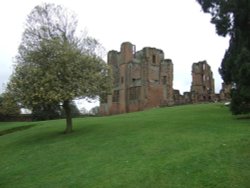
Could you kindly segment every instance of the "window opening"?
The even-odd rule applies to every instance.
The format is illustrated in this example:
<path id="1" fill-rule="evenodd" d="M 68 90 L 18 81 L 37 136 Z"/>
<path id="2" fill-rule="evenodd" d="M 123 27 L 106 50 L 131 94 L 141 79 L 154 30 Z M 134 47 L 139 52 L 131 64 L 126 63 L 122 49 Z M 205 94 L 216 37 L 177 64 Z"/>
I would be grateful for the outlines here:
<path id="1" fill-rule="evenodd" d="M 156 61 L 156 56 L 154 54 L 152 57 L 152 61 L 155 65 Z"/>
<path id="2" fill-rule="evenodd" d="M 167 77 L 165 76 L 163 76 L 163 85 L 166 85 L 167 83 Z"/>
<path id="3" fill-rule="evenodd" d="M 113 93 L 113 96 L 112 101 L 115 102 L 119 102 L 119 90 L 115 90 Z"/>

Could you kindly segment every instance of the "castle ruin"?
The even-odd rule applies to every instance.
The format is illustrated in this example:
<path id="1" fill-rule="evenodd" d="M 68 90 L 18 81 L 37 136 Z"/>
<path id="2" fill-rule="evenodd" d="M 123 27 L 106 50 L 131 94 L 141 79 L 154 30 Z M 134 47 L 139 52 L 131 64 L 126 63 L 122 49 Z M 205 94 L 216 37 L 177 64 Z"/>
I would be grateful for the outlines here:
<path id="1" fill-rule="evenodd" d="M 229 84 L 222 83 L 222 90 L 221 88 L 219 96 L 220 100 L 226 101 L 230 100 L 231 96 L 230 97 L 230 93 L 232 86 L 233 85 Z"/>
<path id="2" fill-rule="evenodd" d="M 215 97 L 214 81 L 213 76 L 213 72 L 212 74 L 211 68 L 207 63 L 206 61 L 200 61 L 202 62 L 194 63 L 193 62 L 192 69 L 192 76 L 191 95 L 191 101 L 194 103 L 208 101 L 214 101 Z"/>
<path id="3" fill-rule="evenodd" d="M 108 65 L 111 66 L 113 74 L 113 88 L 112 95 L 108 95 L 101 103 L 100 110 L 101 114 L 114 114 L 138 111 L 162 105 L 174 105 L 173 96 L 173 62 L 169 59 L 164 59 L 164 54 L 162 50 L 148 47 L 144 48 L 140 51 L 136 52 L 136 46 L 128 42 L 126 42 L 121 45 L 121 52 L 113 51 L 108 52 Z"/>
<path id="4" fill-rule="evenodd" d="M 190 92 L 185 92 L 182 96 L 178 90 L 173 89 L 173 64 L 171 59 L 165 59 L 163 51 L 157 48 L 145 47 L 140 51 L 136 51 L 136 46 L 128 42 L 121 43 L 121 48 L 119 52 L 113 50 L 108 52 L 108 65 L 111 67 L 113 76 L 113 87 L 111 95 L 101 96 L 100 114 L 104 115 L 108 115 L 139 111 L 160 106 L 169 106 L 183 104 L 203 102 L 213 101 L 216 100 L 213 75 L 210 67 L 205 60 L 192 65 L 192 82 Z M 226 86 L 224 86 L 224 90 L 221 91 L 221 96 L 228 96 Z"/>

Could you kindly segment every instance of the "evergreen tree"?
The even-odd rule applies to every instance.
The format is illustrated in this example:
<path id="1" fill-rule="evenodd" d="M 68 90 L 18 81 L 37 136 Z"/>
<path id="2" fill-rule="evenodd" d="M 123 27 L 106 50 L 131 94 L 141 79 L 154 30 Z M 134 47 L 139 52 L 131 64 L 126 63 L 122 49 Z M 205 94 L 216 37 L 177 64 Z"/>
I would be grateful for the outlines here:
<path id="1" fill-rule="evenodd" d="M 229 47 L 226 52 L 222 61 L 219 71 L 225 83 L 232 84 L 232 88 L 231 95 L 232 99 L 231 104 L 231 110 L 233 114 L 239 114 L 246 113 L 250 112 L 250 48 L 250 0 L 197 0 L 202 7 L 203 11 L 212 15 L 211 21 L 216 27 L 217 34 L 223 36 L 230 35 L 230 42 Z"/>

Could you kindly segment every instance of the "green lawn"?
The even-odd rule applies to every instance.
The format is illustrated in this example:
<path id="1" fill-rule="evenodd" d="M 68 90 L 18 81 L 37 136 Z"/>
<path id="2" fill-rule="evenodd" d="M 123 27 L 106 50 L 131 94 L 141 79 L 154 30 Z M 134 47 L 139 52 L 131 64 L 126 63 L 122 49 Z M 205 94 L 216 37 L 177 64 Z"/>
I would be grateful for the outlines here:
<path id="1" fill-rule="evenodd" d="M 0 123 L 0 131 L 19 126 L 37 125 L 28 128 L 0 136 L 0 187 L 18 188 L 37 187 L 51 188 L 60 187 L 83 187 L 90 188 L 94 187 L 111 188 L 115 187 L 134 188 L 158 188 L 162 187 L 177 188 L 184 187 L 191 188 L 214 187 L 225 188 L 250 188 L 250 119 L 237 119 L 231 115 L 227 108 L 220 104 L 202 104 L 200 105 L 190 105 L 156 109 L 140 112 L 106 117 L 74 119 L 74 133 L 67 135 L 62 134 L 65 127 L 64 120 L 25 123 Z"/>

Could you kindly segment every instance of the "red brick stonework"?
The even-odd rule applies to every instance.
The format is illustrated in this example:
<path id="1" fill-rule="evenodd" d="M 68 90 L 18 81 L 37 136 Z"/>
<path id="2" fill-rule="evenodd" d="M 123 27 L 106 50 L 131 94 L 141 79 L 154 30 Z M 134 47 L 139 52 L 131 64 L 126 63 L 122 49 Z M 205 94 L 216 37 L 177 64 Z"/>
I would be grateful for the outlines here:
<path id="1" fill-rule="evenodd" d="M 192 69 L 192 76 L 191 95 L 191 101 L 194 103 L 208 101 L 213 101 L 215 98 L 215 94 L 214 83 L 213 74 L 209 65 L 208 65 L 206 61 L 200 61 L 202 62 L 194 63 L 193 62 Z"/>
<path id="2" fill-rule="evenodd" d="M 168 106 L 186 104 L 190 103 L 209 102 L 220 100 L 228 100 L 230 97 L 230 86 L 223 85 L 220 95 L 215 93 L 213 74 L 210 67 L 206 61 L 201 61 L 192 65 L 192 82 L 190 92 L 184 92 L 182 96 L 179 90 L 173 90 L 173 64 L 171 60 L 164 58 L 164 52 L 159 49 L 148 47 L 143 48 L 141 51 L 136 51 L 135 45 L 125 41 L 121 46 L 120 52 L 114 51 L 109 51 L 108 56 L 108 65 L 111 66 L 113 77 L 113 85 L 112 94 L 102 97 L 101 101 L 100 110 L 100 115 L 108 115 L 139 111 L 160 106 Z"/>
<path id="3" fill-rule="evenodd" d="M 138 111 L 163 105 L 174 105 L 173 96 L 173 62 L 169 59 L 164 59 L 164 54 L 162 50 L 154 48 L 148 47 L 136 52 L 134 45 L 128 42 L 124 42 L 121 46 L 120 52 L 114 51 L 109 51 L 108 56 L 108 65 L 111 66 L 113 74 L 113 86 L 112 95 L 106 96 L 105 100 L 101 101 L 100 110 L 101 115 L 108 115 L 115 114 Z"/>

